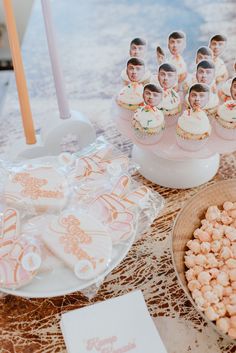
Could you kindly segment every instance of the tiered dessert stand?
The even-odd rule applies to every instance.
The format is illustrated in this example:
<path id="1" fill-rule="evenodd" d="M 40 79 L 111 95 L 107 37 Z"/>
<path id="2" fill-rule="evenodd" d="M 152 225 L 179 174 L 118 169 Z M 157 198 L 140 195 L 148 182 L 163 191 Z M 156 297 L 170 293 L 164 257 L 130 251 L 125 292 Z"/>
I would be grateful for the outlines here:
<path id="1" fill-rule="evenodd" d="M 198 151 L 193 152 L 189 152 L 182 149 L 177 145 L 175 135 L 176 126 L 165 127 L 163 138 L 154 145 L 149 145 L 143 144 L 136 140 L 135 135 L 130 122 L 122 119 L 117 112 L 114 117 L 118 129 L 122 134 L 130 139 L 134 143 L 132 153 L 132 157 L 140 166 L 140 173 L 149 180 L 159 185 L 167 187 L 184 189 L 198 186 L 212 179 L 217 172 L 219 167 L 220 158 L 220 154 L 224 154 L 231 153 L 236 150 L 236 140 L 225 140 L 221 138 L 216 134 L 213 126 L 211 135 L 205 146 Z"/>

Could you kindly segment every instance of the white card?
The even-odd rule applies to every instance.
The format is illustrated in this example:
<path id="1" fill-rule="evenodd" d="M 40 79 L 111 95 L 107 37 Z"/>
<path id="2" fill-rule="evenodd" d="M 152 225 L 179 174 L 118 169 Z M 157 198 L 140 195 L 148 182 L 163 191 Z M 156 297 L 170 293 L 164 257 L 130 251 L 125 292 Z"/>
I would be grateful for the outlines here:
<path id="1" fill-rule="evenodd" d="M 61 327 L 68 351 L 68 353 L 147 353 L 167 353 L 152 319 L 149 314 L 144 298 L 141 291 L 136 291 L 125 295 L 63 314 L 61 320 Z"/>

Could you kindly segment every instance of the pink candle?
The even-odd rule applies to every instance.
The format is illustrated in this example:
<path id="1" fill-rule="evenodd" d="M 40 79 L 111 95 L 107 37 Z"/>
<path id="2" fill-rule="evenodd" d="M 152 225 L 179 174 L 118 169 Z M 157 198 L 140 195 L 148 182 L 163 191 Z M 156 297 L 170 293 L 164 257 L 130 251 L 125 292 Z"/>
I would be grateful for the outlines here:
<path id="1" fill-rule="evenodd" d="M 65 119 L 70 118 L 71 114 L 70 113 L 65 91 L 65 85 L 59 58 L 56 42 L 56 38 L 54 29 L 52 19 L 50 4 L 50 0 L 41 0 L 46 31 L 48 46 L 51 63 L 53 74 L 54 79 L 57 98 L 58 105 L 61 119 Z"/>

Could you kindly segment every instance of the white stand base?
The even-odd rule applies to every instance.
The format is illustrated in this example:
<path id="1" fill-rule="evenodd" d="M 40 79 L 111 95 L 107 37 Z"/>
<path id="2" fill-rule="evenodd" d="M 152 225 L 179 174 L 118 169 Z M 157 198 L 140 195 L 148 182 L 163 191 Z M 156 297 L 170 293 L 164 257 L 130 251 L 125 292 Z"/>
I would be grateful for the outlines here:
<path id="1" fill-rule="evenodd" d="M 217 172 L 218 171 L 220 158 L 219 154 L 217 153 L 210 157 L 205 159 L 170 160 L 162 158 L 149 151 L 135 145 L 133 146 L 132 157 L 140 166 L 140 173 L 149 180 L 161 186 L 183 189 L 195 187 L 207 182 L 212 179 Z"/>
<path id="2" fill-rule="evenodd" d="M 8 155 L 10 160 L 29 159 L 37 158 L 43 156 L 54 155 L 58 155 L 65 150 L 63 150 L 63 145 L 72 145 L 78 150 L 95 141 L 96 135 L 94 128 L 88 119 L 78 112 L 72 111 L 69 119 L 62 120 L 58 117 L 49 116 L 46 125 L 41 128 L 41 135 L 36 135 L 37 143 L 33 145 L 27 145 L 23 139 L 13 145 Z"/>

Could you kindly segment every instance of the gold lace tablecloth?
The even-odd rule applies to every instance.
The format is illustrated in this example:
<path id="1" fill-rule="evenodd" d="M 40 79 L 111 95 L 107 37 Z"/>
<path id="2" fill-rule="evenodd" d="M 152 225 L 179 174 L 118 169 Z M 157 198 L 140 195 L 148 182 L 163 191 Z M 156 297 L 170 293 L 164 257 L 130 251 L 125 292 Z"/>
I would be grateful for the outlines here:
<path id="1" fill-rule="evenodd" d="M 165 208 L 149 229 L 132 247 L 125 259 L 108 276 L 96 295 L 90 300 L 80 293 L 49 299 L 26 299 L 8 295 L 0 298 L 0 353 L 44 353 L 67 352 L 59 326 L 61 313 L 124 294 L 135 289 L 142 289 L 150 313 L 153 317 L 169 353 L 229 353 L 236 352 L 236 346 L 222 340 L 202 319 L 188 301 L 177 280 L 172 263 L 170 250 L 172 225 L 175 218 L 185 201 L 206 185 L 186 190 L 171 189 L 158 186 L 137 175 L 137 179 L 158 192 L 165 198 Z M 132 144 L 119 134 L 110 120 L 111 98 L 117 91 L 119 84 L 119 73 L 124 65 L 124 58 L 130 38 L 143 34 L 147 35 L 153 54 L 156 41 L 165 45 L 163 30 L 173 30 L 175 16 L 182 18 L 184 30 L 189 31 L 197 42 L 193 49 L 205 44 L 210 36 L 220 30 L 230 38 L 228 45 L 231 49 L 225 54 L 231 69 L 235 56 L 236 44 L 234 40 L 235 29 L 232 23 L 236 16 L 235 2 L 231 0 L 214 1 L 206 0 L 169 1 L 168 6 L 159 1 L 146 0 L 144 5 L 143 1 L 119 1 L 93 0 L 84 3 L 80 8 L 78 0 L 52 2 L 58 34 L 60 51 L 65 74 L 70 105 L 86 114 L 95 125 L 98 134 L 104 134 L 107 139 L 123 151 L 129 152 Z M 36 127 L 40 127 L 57 109 L 46 44 L 39 0 L 37 0 L 24 43 L 23 54 Z M 22 131 L 15 87 L 13 79 L 1 116 L 0 143 L 0 154 L 6 153 L 8 145 L 13 145 L 15 140 L 22 137 Z M 218 180 L 236 177 L 236 153 L 222 156 L 218 174 L 208 184 L 214 183 Z M 150 65 L 154 68 L 156 64 L 150 61 Z M 193 38 L 187 44 L 192 46 Z M 78 16 L 84 10 L 84 16 Z M 107 18 L 113 19 L 106 23 Z M 155 23 L 155 28 L 149 23 Z"/>

